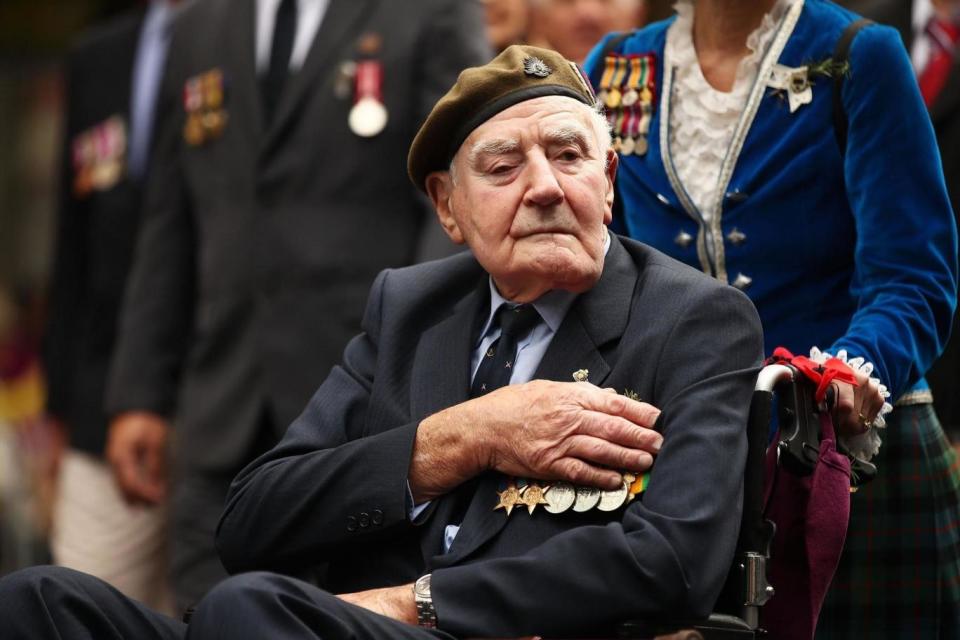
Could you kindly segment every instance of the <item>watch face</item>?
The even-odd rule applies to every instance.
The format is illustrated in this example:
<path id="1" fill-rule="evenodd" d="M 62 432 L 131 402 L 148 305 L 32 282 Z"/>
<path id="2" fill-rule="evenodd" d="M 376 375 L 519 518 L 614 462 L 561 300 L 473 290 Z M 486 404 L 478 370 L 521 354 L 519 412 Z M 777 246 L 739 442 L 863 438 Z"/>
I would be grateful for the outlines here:
<path id="1" fill-rule="evenodd" d="M 415 584 L 415 591 L 417 595 L 425 597 L 430 597 L 431 593 L 431 574 L 427 574 L 418 579 Z"/>

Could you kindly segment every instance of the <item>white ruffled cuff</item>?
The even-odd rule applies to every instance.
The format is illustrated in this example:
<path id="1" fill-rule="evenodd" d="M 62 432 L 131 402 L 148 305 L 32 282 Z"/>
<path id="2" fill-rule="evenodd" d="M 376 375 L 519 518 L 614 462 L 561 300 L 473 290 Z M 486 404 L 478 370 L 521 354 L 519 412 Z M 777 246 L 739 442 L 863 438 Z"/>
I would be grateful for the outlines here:
<path id="1" fill-rule="evenodd" d="M 878 378 L 871 376 L 875 365 L 861 357 L 848 358 L 847 350 L 840 350 L 835 357 L 845 363 L 850 367 L 867 375 L 871 381 L 877 383 L 881 394 L 885 401 L 880 411 L 872 423 L 872 428 L 861 434 L 850 436 L 839 436 L 840 441 L 853 456 L 868 461 L 878 453 L 882 442 L 878 430 L 886 427 L 885 416 L 893 410 L 892 404 L 888 401 L 891 394 L 887 388 Z M 834 356 L 829 353 L 822 351 L 817 347 L 812 347 L 810 351 L 810 359 L 821 365 Z"/>

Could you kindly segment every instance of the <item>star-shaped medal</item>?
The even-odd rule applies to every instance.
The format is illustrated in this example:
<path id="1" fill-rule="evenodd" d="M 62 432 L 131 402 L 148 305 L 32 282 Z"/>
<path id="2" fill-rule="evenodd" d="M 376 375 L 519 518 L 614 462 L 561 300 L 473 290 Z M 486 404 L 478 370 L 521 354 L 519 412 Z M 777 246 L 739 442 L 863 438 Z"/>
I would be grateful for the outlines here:
<path id="1" fill-rule="evenodd" d="M 513 508 L 522 502 L 520 492 L 515 483 L 511 481 L 503 491 L 498 491 L 499 503 L 495 506 L 494 510 L 505 509 L 507 516 L 511 514 Z"/>
<path id="2" fill-rule="evenodd" d="M 526 505 L 528 509 L 528 513 L 532 515 L 537 506 L 541 504 L 550 504 L 544 495 L 550 486 L 542 487 L 536 483 L 531 483 L 524 489 L 520 503 Z"/>

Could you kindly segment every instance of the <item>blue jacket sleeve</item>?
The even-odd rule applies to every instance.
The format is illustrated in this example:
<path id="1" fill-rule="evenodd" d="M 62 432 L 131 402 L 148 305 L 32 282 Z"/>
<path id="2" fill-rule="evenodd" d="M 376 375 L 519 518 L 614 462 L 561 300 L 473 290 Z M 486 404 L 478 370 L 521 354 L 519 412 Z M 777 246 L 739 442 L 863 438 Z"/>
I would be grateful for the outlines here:
<path id="1" fill-rule="evenodd" d="M 845 348 L 851 356 L 861 356 L 874 363 L 875 373 L 896 398 L 917 382 L 943 349 L 949 334 L 957 290 L 957 231 L 945 185 L 934 133 L 909 61 L 895 29 L 877 26 L 863 30 L 853 43 L 850 56 L 851 75 L 845 80 L 842 97 L 849 124 L 844 170 L 848 198 L 856 223 L 855 271 L 850 292 L 860 301 L 846 333 L 831 347 L 832 353 Z"/>

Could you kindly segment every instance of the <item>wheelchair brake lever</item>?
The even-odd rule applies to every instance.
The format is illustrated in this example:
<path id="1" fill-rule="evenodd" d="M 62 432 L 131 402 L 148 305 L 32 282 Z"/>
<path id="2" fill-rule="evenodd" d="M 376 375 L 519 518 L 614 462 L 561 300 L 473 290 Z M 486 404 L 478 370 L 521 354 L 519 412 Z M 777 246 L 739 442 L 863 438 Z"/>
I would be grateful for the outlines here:
<path id="1" fill-rule="evenodd" d="M 818 416 L 813 401 L 813 393 L 810 385 L 804 378 L 799 378 L 788 384 L 784 392 L 780 393 L 779 418 L 781 437 L 779 444 L 781 461 L 790 472 L 801 477 L 812 474 L 819 458 L 820 429 Z"/>

